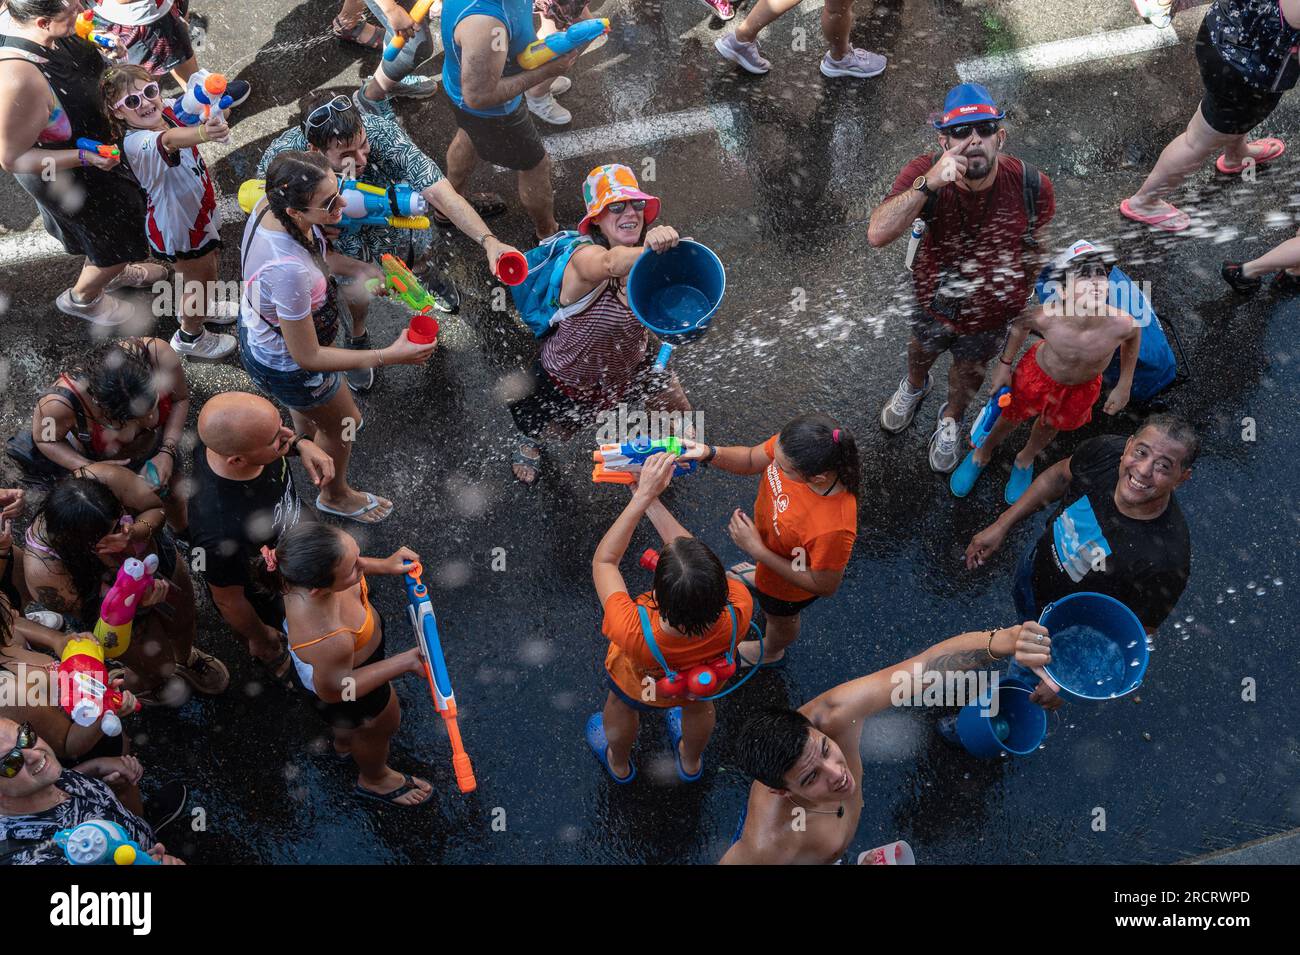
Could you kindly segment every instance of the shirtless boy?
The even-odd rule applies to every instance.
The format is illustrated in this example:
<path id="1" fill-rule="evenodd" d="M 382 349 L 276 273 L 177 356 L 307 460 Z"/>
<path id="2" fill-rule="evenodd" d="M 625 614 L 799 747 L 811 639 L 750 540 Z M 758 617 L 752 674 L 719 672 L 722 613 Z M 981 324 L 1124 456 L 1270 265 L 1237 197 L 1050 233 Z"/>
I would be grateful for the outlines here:
<path id="1" fill-rule="evenodd" d="M 909 660 L 832 688 L 796 710 L 769 709 L 748 720 L 741 730 L 737 748 L 740 766 L 753 778 L 741 834 L 721 860 L 721 864 L 832 864 L 841 860 L 854 838 L 862 810 L 860 740 L 865 719 L 890 708 L 897 687 L 912 679 L 915 667 L 937 673 L 998 669 L 1012 654 L 1022 667 L 1040 667 L 1051 662 L 1048 632 L 1036 623 L 1027 622 L 1015 627 L 965 633 L 941 642 Z"/>
<path id="2" fill-rule="evenodd" d="M 1112 416 L 1127 406 L 1140 348 L 1141 330 L 1131 315 L 1108 304 L 1110 266 L 1103 251 L 1088 241 L 1076 241 L 1056 263 L 1061 283 L 1059 296 L 1039 307 L 1025 312 L 1014 323 L 990 386 L 991 395 L 1010 384 L 1011 400 L 979 448 L 971 450 L 950 478 L 950 489 L 957 498 L 968 495 L 997 448 L 1019 424 L 1033 417 L 1035 421 L 1027 442 L 1017 456 L 1003 496 L 1007 504 L 1014 504 L 1032 482 L 1034 460 L 1061 431 L 1073 431 L 1087 424 L 1101 390 L 1102 376 L 1118 346 L 1121 352 L 1120 375 L 1103 408 Z M 1012 361 L 1031 330 L 1043 336 L 1012 368 Z"/>

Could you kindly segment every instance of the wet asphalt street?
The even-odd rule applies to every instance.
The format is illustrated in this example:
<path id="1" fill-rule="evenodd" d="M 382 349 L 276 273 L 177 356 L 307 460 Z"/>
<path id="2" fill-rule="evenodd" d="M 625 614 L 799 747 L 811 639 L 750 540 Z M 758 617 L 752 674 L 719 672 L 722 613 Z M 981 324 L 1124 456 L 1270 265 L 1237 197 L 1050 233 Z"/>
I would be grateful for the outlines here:
<path id="1" fill-rule="evenodd" d="M 954 64 L 1001 51 L 1138 25 L 1122 0 L 895 0 L 859 3 L 855 43 L 888 55 L 888 72 L 871 81 L 823 79 L 817 4 L 805 3 L 764 35 L 773 73 L 751 78 L 720 59 L 710 46 L 724 26 L 689 0 L 609 1 L 596 12 L 615 21 L 609 44 L 579 61 L 564 102 L 575 114 L 556 164 L 557 218 L 570 228 L 581 215 L 579 182 L 594 164 L 653 160 L 664 221 L 713 248 L 728 268 L 728 295 L 706 338 L 681 348 L 673 361 L 712 443 L 759 443 L 800 411 L 825 409 L 856 431 L 864 459 L 859 538 L 840 593 L 807 611 L 787 669 L 764 672 L 722 703 L 702 784 L 677 783 L 662 724 L 643 723 L 637 784 L 616 789 L 589 755 L 581 729 L 604 697 L 599 612 L 588 573 L 592 548 L 625 501 L 624 491 L 589 483 L 591 436 L 552 449 L 539 486 L 526 490 L 509 476 L 513 428 L 504 398 L 537 346 L 515 317 L 491 310 L 489 277 L 471 241 L 455 236 L 448 250 L 466 302 L 427 369 L 392 368 L 362 405 L 368 421 L 353 462 L 354 484 L 392 496 L 397 517 L 359 538 L 372 555 L 407 544 L 423 555 L 480 789 L 468 798 L 456 792 L 444 733 L 422 682 L 405 678 L 394 764 L 435 782 L 432 806 L 376 815 L 349 796 L 353 773 L 327 755 L 319 721 L 297 700 L 262 686 L 207 604 L 199 643 L 228 662 L 236 678 L 226 696 L 137 719 L 134 740 L 152 777 L 185 779 L 206 815 L 206 832 L 166 832 L 168 846 L 196 862 L 704 863 L 724 852 L 747 794 L 727 739 L 757 705 L 801 703 L 836 683 L 890 664 L 954 633 L 1012 622 L 1011 569 L 1043 519 L 1019 528 L 988 568 L 967 573 L 961 558 L 969 537 L 999 513 L 1008 453 L 964 502 L 926 465 L 925 446 L 939 401 L 929 398 L 912 430 L 888 437 L 877 426 L 879 410 L 898 382 L 907 335 L 903 244 L 870 250 L 865 220 L 903 163 L 934 143 L 925 121 L 958 78 Z M 1203 455 L 1179 498 L 1193 533 L 1193 577 L 1174 615 L 1159 632 L 1141 699 L 1060 710 L 1041 752 L 1017 762 L 982 763 L 938 741 L 930 713 L 901 711 L 874 719 L 864 732 L 865 805 L 855 850 L 906 838 L 921 863 L 1172 862 L 1300 824 L 1300 751 L 1287 688 L 1294 684 L 1297 560 L 1297 300 L 1268 292 L 1241 300 L 1218 277 L 1222 258 L 1248 258 L 1291 234 L 1300 203 L 1290 154 L 1251 183 L 1200 176 L 1191 182 L 1198 227 L 1178 239 L 1156 239 L 1115 212 L 1194 110 L 1201 91 L 1191 47 L 1204 7 L 1177 17 L 1178 43 L 1138 55 L 988 80 L 1008 114 L 1009 150 L 1041 167 L 1057 185 L 1056 245 L 1081 237 L 1115 243 L 1131 276 L 1151 282 L 1155 310 L 1181 333 L 1192 379 L 1166 397 L 1204 433 Z M 326 36 L 336 4 L 195 0 L 212 24 L 202 63 L 253 83 L 230 148 L 208 154 L 221 191 L 231 197 L 309 88 L 355 89 L 358 51 Z M 51 307 L 78 263 L 58 256 L 0 268 L 5 294 L 3 432 L 27 420 L 36 394 L 86 341 L 86 331 Z M 753 506 L 755 481 L 705 471 L 670 490 L 669 508 L 729 563 L 743 558 L 724 533 L 731 508 Z M 404 126 L 441 164 L 453 129 L 442 95 L 397 107 Z M 686 136 L 637 142 L 638 121 L 707 108 L 708 128 Z M 189 366 L 196 398 L 250 386 L 238 365 Z M 0 224 L 18 234 L 33 227 L 34 209 L 8 177 L 0 177 Z M 374 587 L 396 649 L 412 645 L 397 581 Z M 1293 92 L 1259 132 L 1299 143 L 1300 99 Z M 1061 456 L 1087 436 L 1133 428 L 1098 411 L 1093 423 L 1052 449 Z M 389 340 L 406 321 L 400 306 L 383 303 L 374 310 L 375 338 Z M 228 216 L 223 277 L 235 277 L 242 216 Z M 523 245 L 532 233 L 520 213 L 492 222 L 499 236 Z M 481 169 L 473 186 L 510 192 L 510 179 Z M 650 578 L 628 561 L 629 584 L 648 587 Z M 800 27 L 809 33 L 806 53 L 789 49 Z M 1257 702 L 1242 702 L 1244 679 L 1257 682 Z M 506 570 L 491 570 L 493 548 L 505 548 Z M 646 525 L 629 552 L 655 543 Z M 1094 808 L 1105 809 L 1106 831 L 1093 831 Z M 1243 441 L 1244 418 L 1254 419 L 1257 440 Z"/>

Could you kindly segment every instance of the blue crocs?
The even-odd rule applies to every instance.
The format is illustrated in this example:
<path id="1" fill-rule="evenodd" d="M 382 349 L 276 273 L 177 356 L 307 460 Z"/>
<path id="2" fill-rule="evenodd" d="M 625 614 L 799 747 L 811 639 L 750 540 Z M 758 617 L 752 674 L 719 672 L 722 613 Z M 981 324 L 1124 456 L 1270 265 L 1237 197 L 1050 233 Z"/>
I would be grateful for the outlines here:
<path id="1" fill-rule="evenodd" d="M 1007 482 L 1004 493 L 1004 501 L 1009 505 L 1013 504 L 1022 496 L 1032 483 L 1033 477 L 1033 467 L 1032 463 L 1029 467 L 1023 468 L 1013 464 L 1013 470 Z"/>
<path id="2" fill-rule="evenodd" d="M 700 771 L 692 775 L 685 772 L 681 762 L 680 747 L 682 736 L 682 707 L 674 707 L 667 710 L 666 715 L 666 724 L 672 748 L 678 775 L 681 780 L 688 783 L 698 781 L 703 773 L 703 763 L 702 758 Z"/>
<path id="3" fill-rule="evenodd" d="M 973 458 L 974 452 L 972 449 L 953 472 L 950 478 L 950 490 L 957 498 L 963 498 L 969 494 L 985 467 L 976 463 Z"/>
<path id="4" fill-rule="evenodd" d="M 590 717 L 586 726 L 585 737 L 588 744 L 594 754 L 612 780 L 616 783 L 622 785 L 630 783 L 636 778 L 637 772 L 635 765 L 629 760 L 630 773 L 624 777 L 616 776 L 609 765 L 608 756 L 608 742 L 603 725 L 603 713 L 597 712 Z"/>

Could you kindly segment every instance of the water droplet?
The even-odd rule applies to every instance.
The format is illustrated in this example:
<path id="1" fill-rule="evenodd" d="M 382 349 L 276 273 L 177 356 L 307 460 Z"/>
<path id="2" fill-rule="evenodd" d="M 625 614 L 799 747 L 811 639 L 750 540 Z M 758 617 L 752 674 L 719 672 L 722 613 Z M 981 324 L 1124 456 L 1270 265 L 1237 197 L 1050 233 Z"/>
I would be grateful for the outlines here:
<path id="1" fill-rule="evenodd" d="M 1140 665 L 1140 660 L 1132 660 L 1129 665 L 1132 667 L 1136 667 Z"/>
<path id="2" fill-rule="evenodd" d="M 1246 588 L 1248 590 L 1254 589 L 1256 587 L 1256 583 L 1253 581 L 1247 583 Z"/>
<path id="3" fill-rule="evenodd" d="M 1194 622 L 1194 615 L 1188 615 L 1184 618 L 1187 623 Z"/>
<path id="4" fill-rule="evenodd" d="M 1236 588 L 1231 586 L 1226 589 L 1226 593 L 1231 595 L 1236 593 Z"/>
<path id="5" fill-rule="evenodd" d="M 1228 623 L 1233 626 L 1236 622 L 1236 618 L 1229 618 Z"/>
<path id="6" fill-rule="evenodd" d="M 1261 596 L 1266 593 L 1266 589 L 1262 587 L 1255 590 L 1256 596 Z"/>
<path id="7" fill-rule="evenodd" d="M 1283 579 L 1279 577 L 1280 578 L 1274 578 L 1272 582 L 1273 582 L 1274 586 L 1283 586 Z"/>

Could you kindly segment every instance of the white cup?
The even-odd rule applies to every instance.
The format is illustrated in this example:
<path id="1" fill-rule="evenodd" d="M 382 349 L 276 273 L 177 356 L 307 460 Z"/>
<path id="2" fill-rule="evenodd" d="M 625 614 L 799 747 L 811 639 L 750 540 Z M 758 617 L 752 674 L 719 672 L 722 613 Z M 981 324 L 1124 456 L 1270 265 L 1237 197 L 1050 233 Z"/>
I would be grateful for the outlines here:
<path id="1" fill-rule="evenodd" d="M 901 840 L 864 852 L 859 855 L 857 865 L 916 865 L 915 858 L 910 846 L 904 841 Z"/>

